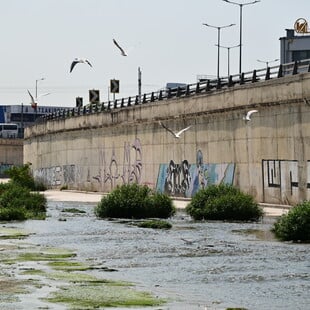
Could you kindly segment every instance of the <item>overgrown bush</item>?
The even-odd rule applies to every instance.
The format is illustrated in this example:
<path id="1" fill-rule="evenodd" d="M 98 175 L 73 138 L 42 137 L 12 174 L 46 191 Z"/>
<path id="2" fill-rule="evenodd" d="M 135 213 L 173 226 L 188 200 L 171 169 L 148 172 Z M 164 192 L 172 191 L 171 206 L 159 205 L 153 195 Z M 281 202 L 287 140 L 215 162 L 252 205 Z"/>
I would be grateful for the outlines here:
<path id="1" fill-rule="evenodd" d="M 8 182 L 10 183 L 0 184 L 0 220 L 7 221 L 14 220 L 37 219 L 41 219 L 45 218 L 46 210 L 46 199 L 43 194 L 37 193 L 32 193 L 29 189 L 18 184 L 13 182 Z"/>
<path id="2" fill-rule="evenodd" d="M 135 183 L 133 184 L 127 184 L 119 186 L 106 196 L 101 199 L 95 209 L 95 213 L 98 217 L 105 218 L 133 218 L 137 219 L 154 217 L 157 218 L 167 218 L 171 216 L 175 213 L 175 209 L 173 205 L 172 200 L 169 196 L 155 192 L 153 192 L 146 186 L 142 186 Z"/>
<path id="3" fill-rule="evenodd" d="M 10 179 L 10 181 L 27 188 L 33 191 L 42 191 L 46 190 L 46 189 L 45 185 L 41 182 L 35 181 L 31 173 L 30 166 L 30 164 L 26 164 L 22 166 L 13 166 L 6 170 L 6 173 Z"/>
<path id="4" fill-rule="evenodd" d="M 294 207 L 286 214 L 281 216 L 274 224 L 273 231 L 278 239 L 285 241 L 295 241 L 310 242 L 310 201 L 306 201 L 299 204 Z"/>
<path id="5" fill-rule="evenodd" d="M 256 221 L 263 215 L 263 211 L 254 200 L 253 196 L 241 192 L 238 188 L 228 185 L 223 184 L 219 185 L 211 185 L 197 192 L 192 199 L 190 203 L 186 208 L 187 213 L 196 220 L 217 220 L 240 221 Z"/>

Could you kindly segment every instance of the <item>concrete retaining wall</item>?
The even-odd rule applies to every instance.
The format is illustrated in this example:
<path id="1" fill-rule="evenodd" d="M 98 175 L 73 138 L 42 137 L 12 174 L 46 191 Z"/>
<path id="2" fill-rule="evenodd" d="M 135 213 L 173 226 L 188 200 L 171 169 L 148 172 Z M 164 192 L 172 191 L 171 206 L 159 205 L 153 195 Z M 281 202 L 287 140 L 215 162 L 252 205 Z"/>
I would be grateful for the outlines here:
<path id="1" fill-rule="evenodd" d="M 21 139 L 5 139 L 1 138 L 0 141 L 0 177 L 3 176 L 4 171 L 14 165 L 22 165 L 23 163 L 23 140 Z"/>
<path id="2" fill-rule="evenodd" d="M 260 202 L 293 204 L 305 199 L 310 199 L 310 140 L 309 136 L 310 108 L 305 99 L 310 99 L 310 73 L 298 75 L 224 89 L 210 93 L 203 93 L 189 97 L 179 98 L 92 114 L 50 121 L 28 128 L 25 133 L 24 152 L 24 162 L 31 162 L 35 176 L 42 179 L 52 187 L 59 187 L 65 185 L 73 189 L 108 192 L 118 184 L 135 181 L 166 192 L 174 196 L 191 196 L 200 188 L 209 184 L 223 182 L 232 183 L 254 196 Z M 176 131 L 191 125 L 190 129 L 181 135 L 181 139 L 176 139 L 160 125 L 159 121 Z M 244 122 L 243 117 L 247 111 L 253 108 L 257 109 L 250 122 Z"/>

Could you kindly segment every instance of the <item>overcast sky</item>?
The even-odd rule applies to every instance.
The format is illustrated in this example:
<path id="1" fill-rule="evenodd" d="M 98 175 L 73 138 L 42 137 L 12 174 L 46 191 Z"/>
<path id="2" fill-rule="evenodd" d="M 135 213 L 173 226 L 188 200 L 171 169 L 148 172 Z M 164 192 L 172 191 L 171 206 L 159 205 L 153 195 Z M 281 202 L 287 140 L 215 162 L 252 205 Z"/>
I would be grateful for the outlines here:
<path id="1" fill-rule="evenodd" d="M 120 93 L 116 95 L 116 99 L 138 94 L 138 66 L 142 72 L 142 94 L 157 90 L 172 82 L 195 83 L 198 75 L 217 76 L 217 29 L 203 26 L 203 22 L 215 26 L 222 26 L 235 23 L 235 26 L 221 30 L 221 46 L 233 46 L 239 44 L 239 6 L 230 4 L 220 0 L 41 0 L 0 0 L 1 7 L 0 14 L 0 105 L 30 104 L 30 99 L 26 89 L 35 94 L 36 80 L 45 79 L 37 82 L 39 95 L 50 91 L 49 96 L 41 97 L 40 105 L 75 107 L 75 97 L 84 97 L 84 104 L 88 103 L 88 89 L 99 89 L 101 102 L 108 100 L 110 79 L 120 79 Z M 243 50 L 242 71 L 246 72 L 255 69 L 262 68 L 266 65 L 256 60 L 270 61 L 280 57 L 280 38 L 286 35 L 285 28 L 293 29 L 295 21 L 299 18 L 304 18 L 310 23 L 310 0 L 261 0 L 261 2 L 243 7 Z M 237 74 L 239 70 L 239 48 L 232 48 L 230 52 L 230 74 Z M 227 75 L 227 49 L 221 48 L 220 75 Z M 87 58 L 94 67 L 79 63 L 70 74 L 70 65 L 75 57 Z M 128 57 L 123 57 L 113 43 L 113 37 L 128 53 Z M 242 0 L 234 0 L 240 3 L 250 2 Z"/>

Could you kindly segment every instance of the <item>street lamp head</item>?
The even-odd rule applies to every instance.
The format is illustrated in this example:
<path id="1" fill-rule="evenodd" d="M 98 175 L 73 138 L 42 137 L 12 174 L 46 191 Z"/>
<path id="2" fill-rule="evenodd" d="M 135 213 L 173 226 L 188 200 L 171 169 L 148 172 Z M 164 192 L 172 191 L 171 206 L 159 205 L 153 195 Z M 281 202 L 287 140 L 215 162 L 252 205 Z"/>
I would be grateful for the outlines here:
<path id="1" fill-rule="evenodd" d="M 240 3 L 228 0 L 222 0 L 225 2 L 233 4 L 238 5 L 241 7 L 247 5 L 254 4 L 260 2 L 260 0 L 255 0 L 250 2 L 244 3 Z"/>
<path id="2" fill-rule="evenodd" d="M 214 28 L 219 29 L 230 27 L 235 25 L 237 25 L 233 23 L 228 25 L 220 26 L 215 26 L 205 23 L 202 24 L 205 25 L 205 26 Z"/>
<path id="3" fill-rule="evenodd" d="M 276 59 L 265 61 L 257 59 L 258 62 L 267 63 L 279 61 L 279 59 Z"/>

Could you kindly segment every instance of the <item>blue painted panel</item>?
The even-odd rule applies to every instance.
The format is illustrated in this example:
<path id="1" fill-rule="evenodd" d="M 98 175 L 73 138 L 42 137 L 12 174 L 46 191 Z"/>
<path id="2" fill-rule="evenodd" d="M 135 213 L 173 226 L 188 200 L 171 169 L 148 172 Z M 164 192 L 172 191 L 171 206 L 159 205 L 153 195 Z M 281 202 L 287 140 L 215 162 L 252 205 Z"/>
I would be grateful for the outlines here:
<path id="1" fill-rule="evenodd" d="M 199 190 L 204 188 L 212 184 L 227 184 L 232 185 L 233 183 L 235 165 L 234 163 L 212 164 L 199 164 L 199 167 L 195 164 L 190 164 L 185 160 L 180 164 L 176 164 L 172 161 L 168 164 L 160 164 L 156 188 L 157 192 L 165 193 L 171 196 L 187 197 L 190 198 Z"/>
<path id="2" fill-rule="evenodd" d="M 5 123 L 6 121 L 5 122 L 4 108 L 3 106 L 0 106 L 0 123 Z"/>

